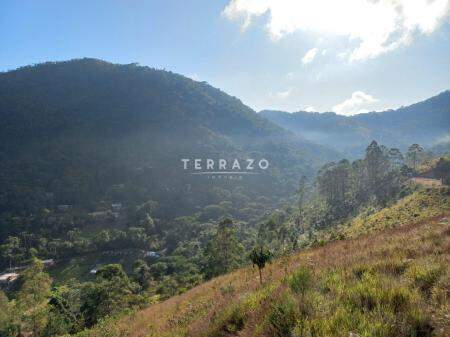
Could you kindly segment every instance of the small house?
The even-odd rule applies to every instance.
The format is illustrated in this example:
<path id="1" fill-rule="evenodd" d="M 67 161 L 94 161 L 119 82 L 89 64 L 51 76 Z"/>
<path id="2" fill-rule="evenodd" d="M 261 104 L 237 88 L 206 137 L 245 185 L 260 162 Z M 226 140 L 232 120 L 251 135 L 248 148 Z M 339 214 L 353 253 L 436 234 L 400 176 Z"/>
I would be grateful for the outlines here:
<path id="1" fill-rule="evenodd" d="M 44 259 L 46 260 L 42 260 L 42 264 L 43 263 L 45 267 L 51 267 L 55 265 L 57 263 L 53 260 L 55 259 Z"/>
<path id="2" fill-rule="evenodd" d="M 115 212 L 119 212 L 122 208 L 122 203 L 112 203 L 111 205 L 111 209 Z"/>
<path id="3" fill-rule="evenodd" d="M 72 205 L 64 204 L 59 205 L 57 207 L 58 211 L 63 212 L 65 212 L 71 209 L 72 207 Z"/>
<path id="4" fill-rule="evenodd" d="M 157 252 L 153 251 L 146 251 L 145 253 L 145 257 L 154 258 L 159 258 L 160 256 Z"/>
<path id="5" fill-rule="evenodd" d="M 11 273 L 4 273 L 0 275 L 0 283 L 11 283 L 15 281 L 19 276 L 19 274 L 14 272 L 9 272 Z"/>

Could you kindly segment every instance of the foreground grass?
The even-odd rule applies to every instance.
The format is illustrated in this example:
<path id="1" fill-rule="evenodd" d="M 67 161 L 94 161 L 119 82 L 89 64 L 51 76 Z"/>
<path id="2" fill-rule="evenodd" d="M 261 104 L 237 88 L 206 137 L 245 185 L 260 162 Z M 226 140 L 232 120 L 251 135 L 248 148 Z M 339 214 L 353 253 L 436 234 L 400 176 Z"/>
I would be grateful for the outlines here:
<path id="1" fill-rule="evenodd" d="M 450 270 L 448 261 L 450 249 L 449 197 L 445 190 L 428 190 L 408 197 L 388 209 L 356 219 L 351 225 L 345 227 L 350 238 L 331 242 L 324 246 L 310 249 L 276 260 L 264 269 L 264 284 L 260 287 L 257 270 L 248 267 L 212 280 L 164 302 L 153 305 L 144 310 L 132 313 L 119 320 L 106 320 L 95 329 L 79 334 L 86 336 L 140 336 L 243 336 L 349 336 L 350 332 L 363 336 L 397 337 L 406 336 L 450 336 L 449 301 L 450 286 L 449 281 Z M 378 231 L 369 235 L 361 235 L 367 231 Z"/>

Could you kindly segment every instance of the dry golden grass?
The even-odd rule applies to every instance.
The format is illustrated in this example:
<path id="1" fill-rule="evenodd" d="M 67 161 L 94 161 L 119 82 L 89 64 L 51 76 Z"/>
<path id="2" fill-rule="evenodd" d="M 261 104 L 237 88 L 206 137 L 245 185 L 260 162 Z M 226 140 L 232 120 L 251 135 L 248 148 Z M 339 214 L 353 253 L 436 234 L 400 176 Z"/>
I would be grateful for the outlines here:
<path id="1" fill-rule="evenodd" d="M 325 246 L 306 250 L 274 261 L 264 269 L 264 285 L 260 287 L 257 271 L 250 266 L 212 280 L 192 289 L 185 293 L 154 305 L 116 321 L 111 321 L 92 331 L 90 335 L 100 337 L 111 336 L 156 337 L 173 336 L 227 336 L 231 335 L 246 336 L 269 336 L 265 324 L 267 316 L 273 303 L 279 300 L 286 291 L 285 277 L 301 265 L 308 265 L 315 275 L 338 268 L 348 269 L 363 265 L 368 265 L 385 270 L 394 270 L 399 267 L 390 261 L 422 261 L 431 257 L 435 260 L 448 266 L 450 245 L 449 212 L 418 222 L 350 239 L 331 242 Z M 434 322 L 436 336 L 448 336 L 449 326 L 445 319 L 448 307 L 444 304 L 442 308 L 426 307 L 424 311 L 431 312 Z M 222 316 L 231 317 L 234 308 L 241 308 L 244 312 L 244 324 L 234 333 L 227 332 L 228 327 L 222 327 Z M 444 303 L 448 300 L 442 289 L 448 289 L 448 279 L 444 279 L 438 296 L 444 296 Z"/>

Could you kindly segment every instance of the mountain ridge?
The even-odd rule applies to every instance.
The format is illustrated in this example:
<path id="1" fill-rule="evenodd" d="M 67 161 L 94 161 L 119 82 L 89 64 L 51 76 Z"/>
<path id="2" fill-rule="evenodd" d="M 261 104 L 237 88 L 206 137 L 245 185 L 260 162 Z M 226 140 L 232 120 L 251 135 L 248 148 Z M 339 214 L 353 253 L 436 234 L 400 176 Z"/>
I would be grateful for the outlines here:
<path id="1" fill-rule="evenodd" d="M 318 113 L 301 111 L 292 113 L 274 110 L 263 110 L 259 113 L 273 122 L 294 132 L 313 142 L 328 146 L 352 156 L 360 155 L 363 149 L 362 145 L 373 139 L 387 146 L 398 146 L 403 150 L 413 143 L 418 143 L 430 147 L 440 142 L 447 137 L 450 129 L 450 91 L 446 90 L 437 95 L 423 101 L 397 109 L 380 112 L 372 112 L 348 116 L 339 115 L 333 112 Z"/>

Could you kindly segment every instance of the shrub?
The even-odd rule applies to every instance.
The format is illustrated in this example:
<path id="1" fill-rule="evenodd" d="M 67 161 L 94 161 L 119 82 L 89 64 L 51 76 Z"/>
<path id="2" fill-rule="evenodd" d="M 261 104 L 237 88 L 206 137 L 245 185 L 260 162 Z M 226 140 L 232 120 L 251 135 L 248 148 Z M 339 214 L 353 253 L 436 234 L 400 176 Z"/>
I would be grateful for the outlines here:
<path id="1" fill-rule="evenodd" d="M 310 272 L 307 268 L 302 266 L 295 271 L 288 280 L 288 283 L 291 290 L 296 294 L 300 294 L 304 296 L 306 292 L 310 287 L 311 285 L 312 277 Z"/>
<path id="2" fill-rule="evenodd" d="M 246 317 L 246 315 L 243 310 L 239 306 L 235 306 L 231 311 L 226 320 L 223 321 L 222 328 L 221 330 L 227 333 L 236 333 L 241 330 L 244 326 Z"/>
<path id="3" fill-rule="evenodd" d="M 385 292 L 383 300 L 388 307 L 396 314 L 407 310 L 409 305 L 413 302 L 414 295 L 408 288 L 397 286 L 398 287 L 388 288 Z"/>
<path id="4" fill-rule="evenodd" d="M 365 273 L 360 281 L 356 283 L 356 285 L 349 287 L 346 293 L 348 303 L 353 310 L 369 311 L 373 310 L 377 305 L 379 303 L 382 296 L 382 289 L 379 283 L 378 279 L 371 275 Z"/>
<path id="5" fill-rule="evenodd" d="M 433 328 L 430 321 L 430 318 L 417 310 L 415 310 L 410 313 L 409 317 L 410 328 L 409 335 L 415 337 L 431 337 L 434 329 Z"/>
<path id="6" fill-rule="evenodd" d="M 230 334 L 235 334 L 239 331 L 242 330 L 245 325 L 245 322 L 247 318 L 247 314 L 245 308 L 243 308 L 241 304 L 237 303 L 238 304 L 233 304 L 225 309 L 215 320 L 215 321 L 211 326 L 211 330 L 206 334 L 209 336 L 217 336 L 215 337 L 227 336 Z"/>
<path id="7" fill-rule="evenodd" d="M 235 293 L 235 289 L 231 282 L 229 284 L 224 286 L 220 287 L 220 291 L 223 297 L 224 296 L 231 296 Z"/>
<path id="8" fill-rule="evenodd" d="M 295 309 L 295 305 L 291 298 L 286 295 L 283 298 L 273 306 L 268 316 L 268 321 L 270 333 L 271 336 L 284 337 L 288 337 L 292 336 L 292 332 L 296 325 L 296 318 L 297 314 Z"/>

